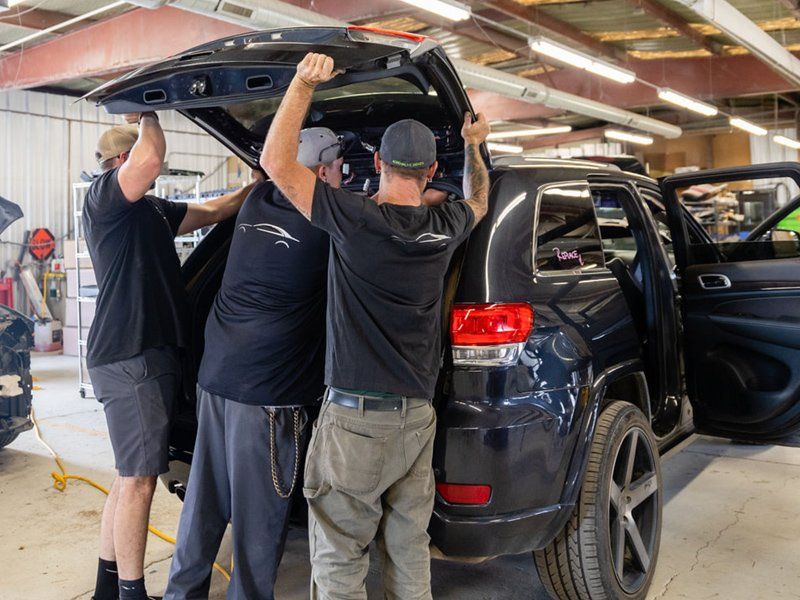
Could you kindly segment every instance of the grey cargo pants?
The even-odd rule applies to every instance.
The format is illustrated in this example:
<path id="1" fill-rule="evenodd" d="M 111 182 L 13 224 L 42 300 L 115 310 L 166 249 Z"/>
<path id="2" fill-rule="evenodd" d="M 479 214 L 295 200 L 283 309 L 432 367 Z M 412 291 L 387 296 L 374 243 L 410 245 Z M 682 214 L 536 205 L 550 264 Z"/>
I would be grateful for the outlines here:
<path id="1" fill-rule="evenodd" d="M 312 567 L 311 598 L 327 600 L 367 599 L 365 581 L 369 564 L 368 546 L 375 539 L 382 559 L 385 598 L 391 600 L 431 600 L 429 538 L 427 530 L 433 507 L 435 486 L 432 465 L 433 444 L 436 424 L 435 412 L 429 403 L 408 408 L 403 412 L 365 411 L 338 406 L 326 400 L 314 428 L 306 461 L 304 491 L 309 507 L 309 536 Z"/>
<path id="2" fill-rule="evenodd" d="M 198 388 L 198 431 L 184 506 L 181 515 L 165 600 L 202 599 L 208 598 L 212 567 L 229 520 L 232 527 L 234 569 L 227 593 L 228 600 L 273 600 L 273 589 L 287 534 L 292 499 L 279 496 L 276 486 L 286 495 L 292 484 L 295 462 L 294 409 L 253 406 L 231 401 Z M 274 410 L 275 420 L 274 428 L 278 482 L 273 482 L 270 443 L 269 410 Z M 306 409 L 300 409 L 300 414 L 300 469 L 306 428 Z"/>

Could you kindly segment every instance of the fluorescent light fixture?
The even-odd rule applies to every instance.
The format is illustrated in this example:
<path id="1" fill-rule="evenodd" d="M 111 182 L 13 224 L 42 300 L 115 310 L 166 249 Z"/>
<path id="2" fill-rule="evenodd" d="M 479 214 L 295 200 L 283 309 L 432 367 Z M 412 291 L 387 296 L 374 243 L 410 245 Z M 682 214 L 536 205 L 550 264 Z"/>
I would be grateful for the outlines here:
<path id="1" fill-rule="evenodd" d="M 795 140 L 781 135 L 775 135 L 772 140 L 777 143 L 783 145 L 796 150 L 800 150 L 800 141 Z"/>
<path id="2" fill-rule="evenodd" d="M 487 145 L 488 149 L 493 152 L 506 153 L 518 154 L 523 152 L 523 147 L 518 145 L 504 144 L 489 142 Z"/>
<path id="3" fill-rule="evenodd" d="M 633 83 L 636 79 L 636 75 L 632 72 L 628 70 L 619 68 L 600 61 L 592 61 L 592 63 L 586 70 L 595 74 L 622 84 L 628 84 Z"/>
<path id="4" fill-rule="evenodd" d="M 642 145 L 650 145 L 654 143 L 654 139 L 652 137 L 640 134 L 636 134 L 614 129 L 607 129 L 604 133 L 606 138 L 615 140 L 628 142 L 633 144 Z"/>
<path id="5" fill-rule="evenodd" d="M 528 137 L 552 135 L 572 132 L 572 127 L 567 125 L 565 126 L 556 126 L 541 128 L 533 128 L 527 129 L 498 131 L 490 133 L 487 138 L 489 140 L 512 139 Z"/>
<path id="6" fill-rule="evenodd" d="M 631 71 L 623 69 L 602 61 L 564 45 L 543 37 L 534 37 L 529 40 L 529 46 L 534 51 L 559 61 L 615 81 L 619 83 L 628 84 L 636 81 L 636 75 Z"/>
<path id="7" fill-rule="evenodd" d="M 717 115 L 719 111 L 717 107 L 694 99 L 690 97 L 670 89 L 664 88 L 658 89 L 658 97 L 664 101 L 679 106 L 708 117 Z"/>
<path id="8" fill-rule="evenodd" d="M 459 2 L 440 0 L 400 0 L 407 4 L 426 11 L 431 12 L 452 21 L 462 21 L 468 19 L 471 15 L 471 11 L 470 7 Z"/>
<path id="9" fill-rule="evenodd" d="M 731 117 L 729 121 L 730 125 L 755 135 L 760 136 L 764 136 L 768 134 L 767 130 L 761 127 L 743 119 L 735 117 Z"/>
<path id="10" fill-rule="evenodd" d="M 100 14 L 112 10 L 127 3 L 124 1 L 118 1 L 93 10 L 56 24 L 50 27 L 38 31 L 22 38 L 15 40 L 4 45 L 0 46 L 0 52 L 3 52 L 58 30 L 72 25 Z"/>

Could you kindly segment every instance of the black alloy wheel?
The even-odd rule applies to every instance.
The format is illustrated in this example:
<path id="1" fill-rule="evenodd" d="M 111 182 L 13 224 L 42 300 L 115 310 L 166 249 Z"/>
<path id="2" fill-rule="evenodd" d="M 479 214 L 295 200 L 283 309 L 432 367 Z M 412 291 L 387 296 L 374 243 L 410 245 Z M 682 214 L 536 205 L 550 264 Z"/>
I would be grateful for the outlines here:
<path id="1" fill-rule="evenodd" d="M 649 573 L 660 526 L 660 489 L 656 469 L 657 458 L 642 429 L 635 427 L 628 431 L 618 449 L 612 477 L 609 482 L 609 533 L 614 571 L 621 587 L 628 593 L 635 593 Z"/>
<path id="2" fill-rule="evenodd" d="M 534 553 L 536 567 L 543 584 L 552 597 L 561 600 L 643 600 L 651 583 L 656 564 L 660 540 L 663 500 L 660 465 L 656 439 L 645 416 L 640 409 L 628 402 L 613 401 L 601 412 L 590 451 L 589 461 L 578 503 L 565 527 L 547 547 Z"/>

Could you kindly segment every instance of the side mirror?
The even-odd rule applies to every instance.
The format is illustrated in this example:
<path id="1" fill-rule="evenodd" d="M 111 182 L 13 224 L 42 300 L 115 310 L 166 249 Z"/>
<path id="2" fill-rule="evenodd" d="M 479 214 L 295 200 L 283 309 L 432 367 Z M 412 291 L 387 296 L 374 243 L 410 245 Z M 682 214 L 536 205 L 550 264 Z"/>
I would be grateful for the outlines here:
<path id="1" fill-rule="evenodd" d="M 775 242 L 793 242 L 800 243 L 800 232 L 795 230 L 779 229 L 772 229 L 770 232 L 770 241 Z"/>

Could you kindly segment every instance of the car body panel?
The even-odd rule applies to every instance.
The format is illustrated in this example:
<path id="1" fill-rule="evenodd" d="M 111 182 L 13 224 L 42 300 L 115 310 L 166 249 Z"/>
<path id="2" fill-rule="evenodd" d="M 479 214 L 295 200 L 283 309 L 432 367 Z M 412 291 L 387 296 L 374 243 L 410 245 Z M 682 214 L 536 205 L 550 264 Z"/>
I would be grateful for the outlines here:
<path id="1" fill-rule="evenodd" d="M 33 347 L 33 323 L 29 318 L 6 306 L 0 304 L 0 439 L 32 428 L 31 412 L 32 400 L 32 377 L 30 371 L 30 353 Z"/>

